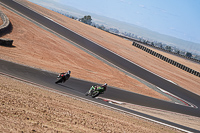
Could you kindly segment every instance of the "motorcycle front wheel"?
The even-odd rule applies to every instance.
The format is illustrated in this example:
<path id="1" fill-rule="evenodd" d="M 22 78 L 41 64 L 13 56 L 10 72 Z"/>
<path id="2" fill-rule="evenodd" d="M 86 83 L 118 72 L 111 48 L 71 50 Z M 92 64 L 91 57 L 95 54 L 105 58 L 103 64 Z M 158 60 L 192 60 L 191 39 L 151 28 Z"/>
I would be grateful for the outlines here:
<path id="1" fill-rule="evenodd" d="M 93 97 L 91 98 L 94 98 L 98 96 L 99 95 L 99 91 L 94 91 L 91 96 Z"/>
<path id="2" fill-rule="evenodd" d="M 87 92 L 86 91 L 85 96 L 88 96 L 89 94 L 89 92 Z"/>

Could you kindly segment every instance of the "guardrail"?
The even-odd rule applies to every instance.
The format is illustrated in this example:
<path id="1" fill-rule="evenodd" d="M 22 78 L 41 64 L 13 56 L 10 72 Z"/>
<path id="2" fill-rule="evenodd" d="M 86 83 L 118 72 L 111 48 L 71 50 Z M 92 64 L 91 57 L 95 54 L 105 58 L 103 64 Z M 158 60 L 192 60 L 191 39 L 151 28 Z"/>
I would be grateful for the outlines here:
<path id="1" fill-rule="evenodd" d="M 4 24 L 0 25 L 0 36 L 2 36 L 8 32 L 8 30 L 9 32 L 11 28 L 9 27 L 12 27 L 9 19 L 1 10 L 0 12 L 0 18 L 2 19 L 3 23 Z M 0 37 L 0 45 L 7 46 L 12 46 L 13 40 L 9 39 L 1 39 Z"/>
<path id="2" fill-rule="evenodd" d="M 194 75 L 200 77 L 200 72 L 194 70 L 188 67 L 177 62 L 162 55 L 150 49 L 135 42 L 134 41 L 132 45 L 144 51 L 145 51 L 150 54 L 157 57 L 158 58 L 175 66 L 181 69 Z"/>

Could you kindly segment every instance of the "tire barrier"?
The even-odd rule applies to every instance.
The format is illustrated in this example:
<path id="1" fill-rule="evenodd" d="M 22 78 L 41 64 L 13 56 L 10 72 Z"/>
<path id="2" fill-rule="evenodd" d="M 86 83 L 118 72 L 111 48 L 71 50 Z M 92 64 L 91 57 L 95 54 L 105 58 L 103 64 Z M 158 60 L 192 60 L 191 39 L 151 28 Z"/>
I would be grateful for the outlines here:
<path id="1" fill-rule="evenodd" d="M 4 24 L 0 25 L 0 33 L 1 33 L 9 26 L 10 22 L 7 16 L 1 11 L 0 12 L 0 18 L 2 19 L 3 23 Z"/>
<path id="2" fill-rule="evenodd" d="M 199 60 L 192 58 L 187 57 L 187 56 L 172 52 L 168 50 L 162 49 L 164 48 L 156 47 L 156 46 L 145 43 L 142 42 L 136 39 L 122 35 L 116 34 L 117 33 L 108 32 L 112 34 L 120 37 L 123 38 L 133 41 L 134 43 L 138 42 L 136 43 L 141 43 L 145 45 L 147 45 L 154 48 L 161 50 L 165 52 L 167 52 L 171 54 L 173 54 L 180 57 L 185 58 L 189 60 L 193 61 L 197 63 L 200 63 L 200 60 Z"/>
<path id="3" fill-rule="evenodd" d="M 134 41 L 132 45 L 140 49 L 141 49 L 146 52 L 158 58 L 159 58 L 164 61 L 169 63 L 170 64 L 171 64 L 183 70 L 196 76 L 200 77 L 200 72 L 194 70 L 179 63 L 160 54 L 150 49 L 135 42 Z"/>
<path id="4" fill-rule="evenodd" d="M 6 35 L 5 34 L 10 32 L 11 30 L 12 32 L 12 26 L 10 22 L 8 17 L 1 11 L 0 12 L 0 18 L 2 19 L 3 23 L 4 24 L 0 25 L 0 36 Z M 0 45 L 7 46 L 9 47 L 12 46 L 13 40 L 9 39 L 4 39 L 0 38 Z"/>

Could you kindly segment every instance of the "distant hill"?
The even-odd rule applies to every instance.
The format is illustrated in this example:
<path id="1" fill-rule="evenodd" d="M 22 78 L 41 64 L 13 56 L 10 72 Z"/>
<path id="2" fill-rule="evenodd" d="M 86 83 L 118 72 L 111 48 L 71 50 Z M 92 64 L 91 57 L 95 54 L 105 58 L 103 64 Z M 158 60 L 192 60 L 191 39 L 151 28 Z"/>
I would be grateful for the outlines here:
<path id="1" fill-rule="evenodd" d="M 40 5 L 51 10 L 56 10 L 64 14 L 71 15 L 76 17 L 81 18 L 86 15 L 91 15 L 92 17 L 92 22 L 94 22 L 101 25 L 104 25 L 105 27 L 114 28 L 118 29 L 120 32 L 129 32 L 142 37 L 150 40 L 151 41 L 155 41 L 164 43 L 168 45 L 177 47 L 178 49 L 183 50 L 194 53 L 200 55 L 200 44 L 188 41 L 174 37 L 158 33 L 150 30 L 146 28 L 140 27 L 136 25 L 131 24 L 120 21 L 110 18 L 87 12 L 83 11 L 80 10 L 70 6 L 59 4 L 53 1 L 49 2 L 46 0 L 46 2 L 42 1 L 30 0 L 28 0 L 32 2 Z"/>

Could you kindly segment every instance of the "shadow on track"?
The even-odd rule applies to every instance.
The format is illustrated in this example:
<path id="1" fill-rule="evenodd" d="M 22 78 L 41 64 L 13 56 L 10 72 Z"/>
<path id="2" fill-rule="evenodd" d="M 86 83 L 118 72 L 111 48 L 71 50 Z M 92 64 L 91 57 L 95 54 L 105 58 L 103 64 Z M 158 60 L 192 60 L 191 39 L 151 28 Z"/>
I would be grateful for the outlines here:
<path id="1" fill-rule="evenodd" d="M 56 84 L 66 88 L 68 88 L 72 90 L 76 90 L 72 88 L 65 85 L 60 84 Z"/>

